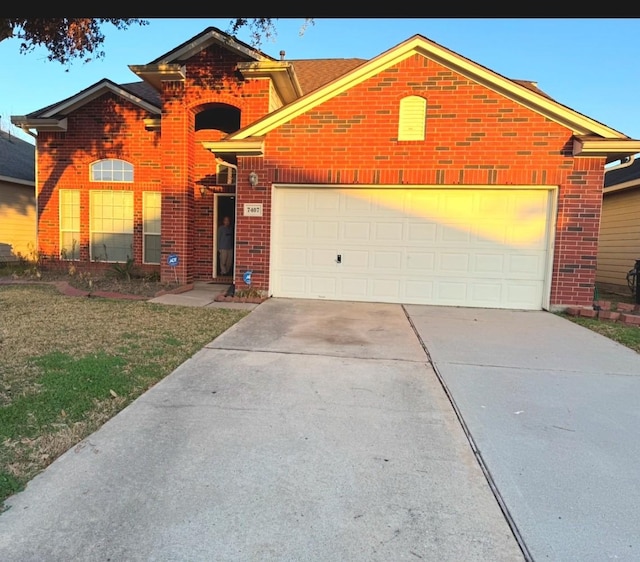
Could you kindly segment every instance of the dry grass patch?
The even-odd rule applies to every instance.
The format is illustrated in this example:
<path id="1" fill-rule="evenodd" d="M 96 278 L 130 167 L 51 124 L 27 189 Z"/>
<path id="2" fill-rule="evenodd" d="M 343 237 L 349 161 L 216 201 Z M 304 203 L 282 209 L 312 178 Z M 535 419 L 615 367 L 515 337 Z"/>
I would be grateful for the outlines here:
<path id="1" fill-rule="evenodd" d="M 0 461 L 0 502 L 23 487 L 25 483 L 59 456 L 87 436 L 150 387 L 166 376 L 196 352 L 246 315 L 247 311 L 166 306 L 140 301 L 66 297 L 49 285 L 0 285 Z"/>

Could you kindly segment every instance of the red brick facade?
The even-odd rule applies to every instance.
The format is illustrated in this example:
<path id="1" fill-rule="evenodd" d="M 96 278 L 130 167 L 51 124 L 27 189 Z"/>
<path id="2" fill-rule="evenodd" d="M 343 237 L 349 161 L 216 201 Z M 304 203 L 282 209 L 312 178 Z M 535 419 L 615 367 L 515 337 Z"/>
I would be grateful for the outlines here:
<path id="1" fill-rule="evenodd" d="M 235 281 L 240 282 L 243 272 L 251 269 L 253 286 L 266 292 L 269 288 L 272 184 L 451 185 L 532 185 L 559 186 L 551 284 L 551 305 L 586 305 L 592 302 L 605 157 L 573 157 L 573 131 L 544 115 L 417 53 L 291 118 L 265 135 L 263 156 L 237 156 Z M 153 117 L 131 101 L 108 93 L 86 103 L 69 114 L 66 133 L 41 131 L 38 136 L 38 236 L 40 253 L 54 261 L 59 255 L 58 189 L 81 189 L 81 219 L 80 260 L 89 261 L 89 192 L 93 189 L 134 190 L 134 259 L 142 263 L 142 191 L 162 192 L 162 264 L 145 268 L 159 270 L 163 279 L 185 283 L 214 278 L 214 193 L 234 193 L 230 186 L 199 190 L 206 177 L 216 173 L 215 154 L 204 148 L 201 142 L 221 140 L 227 132 L 211 129 L 195 130 L 196 114 L 221 104 L 239 109 L 242 128 L 269 114 L 272 93 L 268 78 L 229 79 L 238 57 L 213 44 L 187 61 L 185 82 L 163 81 L 161 129 L 146 129 L 143 119 Z M 424 141 L 397 141 L 400 100 L 409 95 L 423 96 L 427 102 L 426 136 Z M 123 159 L 134 165 L 134 183 L 90 183 L 89 164 L 103 158 Z M 244 217 L 241 211 L 245 203 L 262 203 L 263 217 Z M 167 265 L 166 256 L 177 252 L 181 261 L 175 270 Z M 249 171 L 257 172 L 260 181 L 255 188 L 248 183 Z"/>

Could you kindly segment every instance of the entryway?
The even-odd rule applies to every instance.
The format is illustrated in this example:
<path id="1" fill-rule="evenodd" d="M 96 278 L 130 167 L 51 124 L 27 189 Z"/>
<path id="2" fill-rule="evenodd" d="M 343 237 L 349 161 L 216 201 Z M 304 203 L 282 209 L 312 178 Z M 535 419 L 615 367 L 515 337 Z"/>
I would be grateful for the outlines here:
<path id="1" fill-rule="evenodd" d="M 213 236 L 214 236 L 213 267 L 213 277 L 215 281 L 226 282 L 232 282 L 233 276 L 222 276 L 221 272 L 219 254 L 217 248 L 218 247 L 217 238 L 218 229 L 221 225 L 222 221 L 225 216 L 229 217 L 235 233 L 235 206 L 236 200 L 234 194 L 215 194 Z M 235 270 L 235 251 L 234 249 L 231 271 Z"/>

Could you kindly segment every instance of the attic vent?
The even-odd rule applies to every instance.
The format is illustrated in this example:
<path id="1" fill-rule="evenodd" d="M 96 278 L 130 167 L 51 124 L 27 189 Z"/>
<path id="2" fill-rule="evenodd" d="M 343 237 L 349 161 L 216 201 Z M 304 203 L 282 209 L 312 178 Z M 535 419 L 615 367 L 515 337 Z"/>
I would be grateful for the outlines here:
<path id="1" fill-rule="evenodd" d="M 216 174 L 216 184 L 222 186 L 236 185 L 237 170 L 235 167 L 227 166 L 223 164 L 218 164 Z"/>
<path id="2" fill-rule="evenodd" d="M 425 136 L 426 106 L 426 100 L 418 96 L 407 96 L 400 101 L 398 136 L 398 141 L 424 140 Z"/>

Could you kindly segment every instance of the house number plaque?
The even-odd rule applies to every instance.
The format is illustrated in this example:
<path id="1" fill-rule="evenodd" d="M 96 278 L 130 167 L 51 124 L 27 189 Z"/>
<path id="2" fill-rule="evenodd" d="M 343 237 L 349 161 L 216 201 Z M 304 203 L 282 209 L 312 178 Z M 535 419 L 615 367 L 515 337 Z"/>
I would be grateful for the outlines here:
<path id="1" fill-rule="evenodd" d="M 259 217 L 263 216 L 263 207 L 262 203 L 244 203 L 244 216 L 255 216 Z"/>

